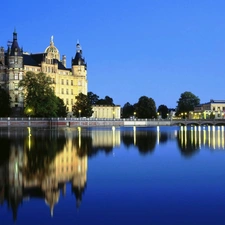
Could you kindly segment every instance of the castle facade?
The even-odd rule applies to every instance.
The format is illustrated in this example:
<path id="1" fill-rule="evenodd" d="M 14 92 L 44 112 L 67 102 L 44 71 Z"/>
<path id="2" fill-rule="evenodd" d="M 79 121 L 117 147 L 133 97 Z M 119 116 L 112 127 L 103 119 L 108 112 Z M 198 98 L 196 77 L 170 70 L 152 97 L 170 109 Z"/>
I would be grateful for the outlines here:
<path id="1" fill-rule="evenodd" d="M 79 43 L 76 44 L 76 52 L 74 57 L 71 61 L 71 68 L 66 68 L 66 57 L 64 54 L 60 59 L 60 54 L 53 41 L 53 35 L 50 40 L 50 45 L 46 48 L 44 52 L 32 54 L 25 52 L 19 46 L 16 30 L 13 33 L 13 39 L 10 43 L 9 41 L 7 50 L 0 46 L 0 86 L 8 91 L 11 99 L 12 116 L 23 116 L 24 103 L 23 94 L 24 90 L 18 87 L 20 79 L 21 81 L 25 75 L 26 77 L 26 72 L 31 71 L 35 73 L 43 72 L 52 79 L 52 87 L 56 95 L 63 100 L 67 108 L 68 115 L 72 115 L 72 107 L 75 102 L 75 97 L 81 93 L 87 95 L 88 88 L 87 73 L 87 64 L 83 56 L 81 47 Z"/>

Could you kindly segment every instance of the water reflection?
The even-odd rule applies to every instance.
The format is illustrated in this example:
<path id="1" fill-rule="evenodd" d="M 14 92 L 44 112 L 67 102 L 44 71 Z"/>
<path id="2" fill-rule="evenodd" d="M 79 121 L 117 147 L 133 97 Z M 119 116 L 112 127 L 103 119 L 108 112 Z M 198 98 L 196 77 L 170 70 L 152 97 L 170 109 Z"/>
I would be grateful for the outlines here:
<path id="1" fill-rule="evenodd" d="M 80 206 L 87 184 L 88 158 L 96 157 L 99 153 L 103 152 L 110 156 L 114 148 L 124 145 L 127 149 L 131 148 L 135 149 L 142 155 L 147 156 L 157 148 L 157 145 L 165 145 L 170 141 L 176 141 L 179 149 L 183 156 L 188 157 L 199 151 L 202 147 L 212 149 L 224 149 L 224 127 L 184 127 L 168 129 L 160 128 L 118 128 L 114 127 L 110 128 L 82 128 L 58 130 L 48 130 L 27 128 L 22 130 L 4 129 L 0 130 L 0 141 L 1 145 L 0 158 L 0 204 L 7 204 L 12 212 L 14 221 L 16 220 L 18 208 L 25 199 L 38 198 L 43 199 L 49 207 L 50 212 L 53 217 L 54 211 L 54 206 L 59 202 L 60 194 L 66 196 L 66 184 L 70 182 L 76 203 L 76 207 Z"/>
<path id="2" fill-rule="evenodd" d="M 53 217 L 54 206 L 59 200 L 60 192 L 61 190 L 64 196 L 66 193 L 66 183 L 71 181 L 72 191 L 76 198 L 76 206 L 79 207 L 82 199 L 82 195 L 86 187 L 87 161 L 87 155 L 79 153 L 82 151 L 81 146 L 77 148 L 73 143 L 73 139 L 69 137 L 69 133 L 64 131 L 50 132 L 46 130 L 35 131 L 31 132 L 29 129 L 25 136 L 17 135 L 17 131 L 13 131 L 1 132 L 1 143 L 4 147 L 4 151 L 0 152 L 1 156 L 0 175 L 0 200 L 2 205 L 6 201 L 13 214 L 13 219 L 16 220 L 18 207 L 22 203 L 24 198 L 27 199 L 35 197 L 38 198 L 43 198 L 50 209 L 51 214 Z M 26 133 L 23 129 L 22 133 Z M 78 135 L 76 132 L 74 136 Z"/>
<path id="3" fill-rule="evenodd" d="M 186 126 L 182 127 L 181 127 L 178 133 L 177 139 L 179 148 L 184 155 L 189 156 L 195 153 L 201 149 L 202 147 L 211 149 L 212 150 L 219 149 L 223 149 L 225 148 L 224 143 L 224 127 L 222 126 L 214 127 L 216 126 L 195 126 L 187 128 Z"/>

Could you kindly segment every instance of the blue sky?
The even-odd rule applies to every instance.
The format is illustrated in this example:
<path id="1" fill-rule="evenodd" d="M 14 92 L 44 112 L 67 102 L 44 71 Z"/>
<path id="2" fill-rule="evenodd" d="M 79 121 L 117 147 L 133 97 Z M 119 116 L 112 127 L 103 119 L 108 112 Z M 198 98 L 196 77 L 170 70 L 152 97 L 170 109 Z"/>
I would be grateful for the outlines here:
<path id="1" fill-rule="evenodd" d="M 67 67 L 71 67 L 71 58 L 75 55 L 77 39 L 83 48 L 83 54 L 88 64 L 88 90 L 103 98 L 107 95 L 113 98 L 114 103 L 122 106 L 127 102 L 136 103 L 141 96 L 146 96 L 154 99 L 157 107 L 162 104 L 171 107 L 175 107 L 180 96 L 184 91 L 190 91 L 199 97 L 202 103 L 207 102 L 211 99 L 220 100 L 225 98 L 224 90 L 225 78 L 225 0 L 131 0 L 127 1 L 117 0 L 70 0 L 60 1 L 40 0 L 36 2 L 25 0 L 2 1 L 1 6 L 0 46 L 7 47 L 7 41 L 12 39 L 12 31 L 16 28 L 20 45 L 24 50 L 32 53 L 43 52 L 49 43 L 53 34 L 55 46 L 59 49 L 61 57 L 64 53 L 67 57 Z"/>

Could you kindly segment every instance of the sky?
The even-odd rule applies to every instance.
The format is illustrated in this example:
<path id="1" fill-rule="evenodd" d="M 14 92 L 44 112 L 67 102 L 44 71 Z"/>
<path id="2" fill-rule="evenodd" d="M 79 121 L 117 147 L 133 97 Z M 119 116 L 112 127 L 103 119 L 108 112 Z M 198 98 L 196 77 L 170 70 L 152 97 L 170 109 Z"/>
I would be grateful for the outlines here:
<path id="1" fill-rule="evenodd" d="M 22 0 L 1 1 L 0 46 L 7 47 L 7 41 L 12 39 L 12 34 L 15 28 L 18 34 L 18 41 L 23 50 L 32 53 L 41 53 L 49 46 L 51 36 L 54 35 L 54 43 L 61 55 L 67 55 L 67 67 L 71 68 L 71 58 L 75 56 L 76 50 L 76 44 L 78 39 L 88 66 L 88 90 L 102 98 L 106 96 L 113 98 L 114 104 L 123 106 L 125 103 L 136 104 L 142 95 L 154 99 L 157 107 L 162 104 L 170 108 L 175 108 L 182 92 L 189 91 L 199 97 L 202 104 L 211 100 L 225 100 L 225 15 L 224 11 L 225 5 L 225 0 L 129 0 L 125 1 L 119 0 L 84 0 L 80 1 L 74 0 L 55 1 L 45 0 L 34 1 Z"/>

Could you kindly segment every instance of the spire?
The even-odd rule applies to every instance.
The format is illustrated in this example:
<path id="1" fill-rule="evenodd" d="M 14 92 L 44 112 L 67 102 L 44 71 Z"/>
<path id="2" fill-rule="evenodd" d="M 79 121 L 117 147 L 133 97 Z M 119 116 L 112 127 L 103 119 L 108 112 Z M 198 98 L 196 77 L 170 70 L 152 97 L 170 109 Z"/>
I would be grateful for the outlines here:
<path id="1" fill-rule="evenodd" d="M 81 53 L 82 55 L 82 50 L 78 39 L 77 41 L 76 48 L 76 52 Z"/>
<path id="2" fill-rule="evenodd" d="M 17 40 L 17 35 L 16 28 L 14 28 L 13 36 L 13 40 Z"/>
<path id="3" fill-rule="evenodd" d="M 52 34 L 50 41 L 50 46 L 53 46 L 54 45 L 53 38 L 54 38 Z"/>

